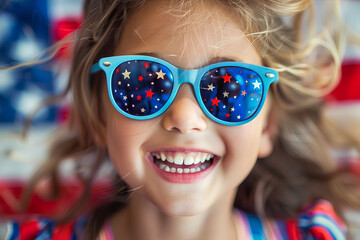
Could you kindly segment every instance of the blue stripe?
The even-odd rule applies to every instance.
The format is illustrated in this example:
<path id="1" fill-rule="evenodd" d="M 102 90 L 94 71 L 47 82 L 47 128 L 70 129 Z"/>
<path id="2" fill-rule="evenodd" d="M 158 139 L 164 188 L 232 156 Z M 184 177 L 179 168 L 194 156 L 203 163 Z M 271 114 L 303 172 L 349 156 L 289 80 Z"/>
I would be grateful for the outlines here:
<path id="1" fill-rule="evenodd" d="M 289 240 L 288 231 L 286 225 L 284 221 L 279 221 L 279 220 L 275 222 L 277 227 L 278 227 L 279 233 L 281 237 L 282 240 Z"/>
<path id="2" fill-rule="evenodd" d="M 261 220 L 256 216 L 244 213 L 247 218 L 249 223 L 251 234 L 252 235 L 254 240 L 263 240 L 265 239 L 264 236 L 263 228 Z"/>
<path id="3" fill-rule="evenodd" d="M 19 226 L 18 224 L 13 222 L 14 223 L 10 223 L 10 228 L 11 226 L 9 238 L 6 240 L 15 240 L 19 239 Z"/>

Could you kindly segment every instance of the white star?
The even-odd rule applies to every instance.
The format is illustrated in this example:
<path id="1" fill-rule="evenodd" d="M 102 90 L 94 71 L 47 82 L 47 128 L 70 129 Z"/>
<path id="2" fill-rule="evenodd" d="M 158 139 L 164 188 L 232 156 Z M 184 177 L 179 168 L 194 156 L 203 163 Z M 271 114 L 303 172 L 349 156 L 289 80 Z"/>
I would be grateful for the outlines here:
<path id="1" fill-rule="evenodd" d="M 254 83 L 251 83 L 254 85 L 254 89 L 258 88 L 259 90 L 260 88 L 261 83 L 256 80 Z"/>
<path id="2" fill-rule="evenodd" d="M 125 71 L 126 72 L 121 73 L 124 75 L 124 79 L 129 78 L 130 80 L 130 73 L 132 72 L 128 72 L 126 68 Z"/>
<path id="3" fill-rule="evenodd" d="M 115 94 L 117 92 L 116 88 L 115 90 Z"/>
<path id="4" fill-rule="evenodd" d="M 157 100 L 158 101 L 160 101 L 159 97 Z"/>
<path id="5" fill-rule="evenodd" d="M 236 110 L 235 109 L 233 106 L 231 109 L 232 112 Z"/>
<path id="6" fill-rule="evenodd" d="M 155 106 L 156 110 L 158 107 L 156 104 Z"/>
<path id="7" fill-rule="evenodd" d="M 224 91 L 226 92 L 223 93 L 224 97 L 228 97 L 229 93 L 229 92 Z"/>
<path id="8" fill-rule="evenodd" d="M 239 115 L 238 114 L 237 119 L 240 119 L 242 117 Z"/>
<path id="9" fill-rule="evenodd" d="M 141 110 L 142 113 L 146 111 L 145 110 L 143 107 Z"/>
<path id="10" fill-rule="evenodd" d="M 225 104 L 223 107 L 224 108 L 226 108 Z"/>
<path id="11" fill-rule="evenodd" d="M 213 84 L 209 85 L 208 84 L 208 89 L 206 90 L 209 90 L 214 91 L 212 90 L 216 87 L 213 86 Z"/>
<path id="12" fill-rule="evenodd" d="M 128 88 L 130 85 L 131 84 L 127 84 Z"/>
<path id="13" fill-rule="evenodd" d="M 118 85 L 121 85 L 121 81 L 120 82 L 119 80 Z"/>
<path id="14" fill-rule="evenodd" d="M 151 85 L 154 85 L 154 82 L 151 82 Z"/>
<path id="15" fill-rule="evenodd" d="M 135 107 L 134 103 L 132 106 L 133 107 Z"/>
<path id="16" fill-rule="evenodd" d="M 124 95 L 123 100 L 127 100 L 127 96 L 125 96 Z"/>
<path id="17" fill-rule="evenodd" d="M 164 75 L 166 75 L 166 73 L 162 72 L 162 70 L 161 68 L 159 72 L 155 72 L 157 75 L 157 79 L 162 78 L 160 79 L 164 79 Z"/>
<path id="18" fill-rule="evenodd" d="M 133 96 L 135 95 L 131 94 L 131 98 L 135 97 Z"/>

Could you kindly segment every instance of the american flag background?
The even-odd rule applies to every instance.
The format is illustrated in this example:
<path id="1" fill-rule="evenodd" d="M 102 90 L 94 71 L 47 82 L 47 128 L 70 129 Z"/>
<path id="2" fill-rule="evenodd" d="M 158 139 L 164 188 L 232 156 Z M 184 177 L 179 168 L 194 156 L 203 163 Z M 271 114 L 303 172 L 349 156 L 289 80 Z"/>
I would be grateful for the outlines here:
<path id="1" fill-rule="evenodd" d="M 26 117 L 34 111 L 45 98 L 58 92 L 64 87 L 68 74 L 67 64 L 72 56 L 66 48 L 58 54 L 52 62 L 25 68 L 14 71 L 0 71 L 0 216 L 14 214 L 12 203 L 18 199 L 22 188 L 46 153 L 47 142 L 48 138 L 44 137 L 55 126 L 66 120 L 71 104 L 70 102 L 46 107 L 36 114 L 33 121 L 33 126 L 29 138 L 25 141 L 12 134 L 11 130 L 16 129 L 23 124 Z M 76 29 L 81 23 L 82 0 L 6 0 L 0 2 L 0 66 L 7 66 L 28 61 L 37 56 L 48 47 Z M 341 81 L 337 88 L 326 98 L 328 111 L 334 118 L 347 124 L 348 116 L 355 116 L 356 121 L 360 125 L 360 48 L 351 43 L 346 48 L 342 69 Z M 59 209 L 59 202 L 66 205 L 71 203 L 71 199 L 75 199 L 74 192 L 79 189 L 78 185 L 67 182 L 63 187 L 62 197 L 59 201 L 47 202 L 36 195 L 29 209 L 29 213 L 56 213 Z M 342 11 L 346 24 L 351 30 L 360 34 L 360 0 L 341 0 Z M 353 171 L 360 175 L 359 156 L 351 151 L 344 153 L 336 153 L 341 164 L 348 164 Z M 348 211 L 348 217 L 352 220 L 356 235 L 360 240 L 360 215 L 354 211 Z M 141 97 L 156 100 L 155 89 L 145 89 Z M 316 14 L 323 13 L 322 9 L 326 4 L 326 0 L 316 0 L 319 8 Z M 70 162 L 65 162 L 62 167 L 63 173 L 68 173 L 73 166 Z M 205 98 L 211 100 L 225 98 L 224 91 L 219 91 L 219 96 L 210 96 Z M 210 83 L 202 88 L 209 88 Z M 94 198 L 100 194 L 94 193 Z"/>
<path id="2" fill-rule="evenodd" d="M 76 0 L 72 1 L 40 0 L 36 0 L 32 1 L 28 0 L 9 0 L 7 1 L 2 1 L 2 11 L 0 15 L 0 66 L 6 66 L 15 65 L 27 61 L 31 61 L 42 53 L 47 48 L 54 43 L 59 40 L 78 27 L 81 21 L 81 7 L 82 1 Z M 58 92 L 64 84 L 61 79 L 65 78 L 66 73 L 64 74 L 61 69 L 53 67 L 68 60 L 66 54 L 62 50 L 52 62 L 33 66 L 14 71 L 0 71 L 0 124 L 22 124 L 27 117 L 34 112 L 34 111 L 44 99 Z M 34 116 L 34 124 L 47 123 L 55 123 L 62 120 L 63 109 L 59 106 L 50 106 L 42 109 Z"/>

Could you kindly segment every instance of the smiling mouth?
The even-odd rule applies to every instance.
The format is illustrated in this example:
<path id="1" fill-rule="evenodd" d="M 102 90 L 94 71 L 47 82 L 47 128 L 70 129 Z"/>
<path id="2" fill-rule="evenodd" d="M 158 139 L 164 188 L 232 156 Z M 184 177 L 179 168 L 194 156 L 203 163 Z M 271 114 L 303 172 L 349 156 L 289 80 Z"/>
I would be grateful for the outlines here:
<path id="1" fill-rule="evenodd" d="M 186 153 L 172 152 L 154 152 L 150 154 L 153 158 L 153 163 L 160 169 L 165 172 L 171 173 L 186 174 L 196 173 L 201 172 L 205 170 L 211 166 L 214 162 L 215 155 L 209 153 L 193 152 Z"/>

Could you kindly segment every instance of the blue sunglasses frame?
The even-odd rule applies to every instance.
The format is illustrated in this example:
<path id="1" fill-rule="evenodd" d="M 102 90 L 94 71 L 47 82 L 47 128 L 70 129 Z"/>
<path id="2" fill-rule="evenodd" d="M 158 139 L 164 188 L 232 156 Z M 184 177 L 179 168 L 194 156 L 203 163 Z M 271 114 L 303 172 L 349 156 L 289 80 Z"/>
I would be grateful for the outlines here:
<path id="1" fill-rule="evenodd" d="M 194 90 L 197 101 L 202 110 L 209 118 L 218 123 L 225 125 L 232 126 L 241 125 L 249 122 L 257 116 L 261 110 L 265 101 L 269 87 L 274 82 L 278 83 L 278 74 L 275 70 L 265 67 L 246 63 L 236 62 L 222 62 L 209 65 L 199 69 L 183 70 L 185 69 L 178 68 L 163 60 L 155 57 L 140 55 L 124 55 L 120 56 L 116 56 L 101 58 L 98 63 L 94 64 L 91 69 L 91 73 L 95 73 L 103 69 L 106 75 L 108 92 L 110 99 L 115 109 L 125 116 L 132 119 L 139 120 L 145 120 L 154 118 L 160 115 L 166 111 L 176 97 L 179 87 L 184 83 L 188 83 L 192 85 Z M 200 88 L 200 83 L 202 78 L 207 71 L 220 67 L 237 67 L 250 70 L 258 74 L 263 84 L 263 91 L 260 103 L 254 113 L 248 118 L 238 122 L 229 122 L 216 118 L 206 107 L 201 97 Z M 150 61 L 164 66 L 169 69 L 173 76 L 173 87 L 169 98 L 164 105 L 156 112 L 152 114 L 144 116 L 139 116 L 130 114 L 121 109 L 117 104 L 112 93 L 112 78 L 116 68 L 122 63 L 135 60 L 142 61 Z"/>

